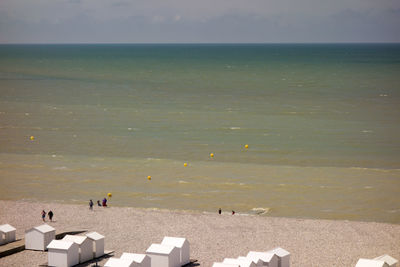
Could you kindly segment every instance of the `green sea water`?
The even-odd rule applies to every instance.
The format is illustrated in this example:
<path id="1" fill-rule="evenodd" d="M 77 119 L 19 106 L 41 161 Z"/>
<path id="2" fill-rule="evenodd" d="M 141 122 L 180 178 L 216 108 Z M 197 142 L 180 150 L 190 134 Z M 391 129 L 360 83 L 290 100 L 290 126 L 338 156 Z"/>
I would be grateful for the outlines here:
<path id="1" fill-rule="evenodd" d="M 112 205 L 215 212 L 219 208 L 228 211 L 276 216 L 376 221 L 400 223 L 400 44 L 344 44 L 172 45 L 0 45 L 0 198 L 84 203 L 103 198 L 109 191 L 114 195 L 108 202 Z"/>

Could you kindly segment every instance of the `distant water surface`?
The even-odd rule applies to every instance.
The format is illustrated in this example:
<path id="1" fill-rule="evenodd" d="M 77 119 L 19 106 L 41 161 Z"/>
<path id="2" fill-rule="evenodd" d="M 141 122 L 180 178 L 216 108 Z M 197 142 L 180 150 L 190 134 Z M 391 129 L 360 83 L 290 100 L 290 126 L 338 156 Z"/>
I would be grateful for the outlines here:
<path id="1" fill-rule="evenodd" d="M 224 210 L 275 216 L 360 220 L 400 223 L 400 44 L 269 44 L 265 45 L 0 45 L 0 195 L 2 199 L 20 199 L 85 203 L 91 198 L 96 201 L 112 191 L 111 205 L 206 211 Z"/>

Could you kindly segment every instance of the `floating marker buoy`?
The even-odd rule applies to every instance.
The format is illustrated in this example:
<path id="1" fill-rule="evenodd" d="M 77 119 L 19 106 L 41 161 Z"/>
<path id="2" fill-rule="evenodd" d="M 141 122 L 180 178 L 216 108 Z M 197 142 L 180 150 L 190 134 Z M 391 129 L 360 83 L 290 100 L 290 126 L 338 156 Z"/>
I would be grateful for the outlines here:
<path id="1" fill-rule="evenodd" d="M 109 196 L 107 197 L 112 197 L 112 194 L 110 193 L 106 194 Z"/>
<path id="2" fill-rule="evenodd" d="M 249 147 L 249 145 L 247 144 L 244 146 L 247 150 Z"/>
<path id="3" fill-rule="evenodd" d="M 213 158 L 214 156 L 213 152 L 212 154 L 211 152 L 210 157 Z"/>
<path id="4" fill-rule="evenodd" d="M 151 180 L 151 176 L 148 176 L 147 179 L 150 180 Z"/>
<path id="5" fill-rule="evenodd" d="M 189 166 L 188 165 L 185 161 L 184 166 L 185 167 Z"/>
<path id="6" fill-rule="evenodd" d="M 34 141 L 33 140 L 36 138 L 34 136 L 30 136 L 30 140 Z"/>

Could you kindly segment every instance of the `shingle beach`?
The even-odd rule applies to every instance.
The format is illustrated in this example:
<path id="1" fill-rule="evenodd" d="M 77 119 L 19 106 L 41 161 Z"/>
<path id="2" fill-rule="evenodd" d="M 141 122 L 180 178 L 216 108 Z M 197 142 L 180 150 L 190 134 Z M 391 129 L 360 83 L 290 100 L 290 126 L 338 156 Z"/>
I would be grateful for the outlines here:
<path id="1" fill-rule="evenodd" d="M 250 250 L 257 251 L 266 251 L 279 246 L 291 252 L 291 267 L 309 267 L 354 266 L 359 258 L 373 258 L 384 254 L 388 254 L 395 258 L 400 259 L 400 225 L 370 222 L 338 221 L 285 218 L 237 214 L 233 215 L 227 212 L 221 215 L 208 213 L 142 209 L 126 207 L 110 207 L 104 208 L 95 206 L 93 211 L 89 211 L 89 206 L 54 203 L 43 203 L 20 201 L 0 201 L 0 224 L 8 223 L 17 228 L 17 239 L 23 238 L 25 230 L 43 223 L 40 216 L 43 209 L 47 212 L 51 209 L 54 213 L 53 222 L 49 222 L 46 216 L 46 223 L 55 228 L 57 232 L 86 230 L 99 232 L 105 236 L 106 250 L 113 250 L 115 256 L 120 256 L 123 252 L 142 253 L 153 243 L 160 243 L 164 236 L 186 237 L 190 242 L 191 258 L 198 260 L 199 266 L 211 267 L 213 262 L 221 261 L 227 257 L 245 256 Z M 37 266 L 47 262 L 47 253 L 27 250 L 0 259 L 0 266 Z M 103 266 L 107 259 L 103 259 L 98 265 Z"/>

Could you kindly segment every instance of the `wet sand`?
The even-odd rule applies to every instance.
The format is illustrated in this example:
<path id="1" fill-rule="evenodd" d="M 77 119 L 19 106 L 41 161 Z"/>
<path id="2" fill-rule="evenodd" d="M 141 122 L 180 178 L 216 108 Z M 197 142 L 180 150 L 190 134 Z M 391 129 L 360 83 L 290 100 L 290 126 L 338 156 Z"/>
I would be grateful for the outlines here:
<path id="1" fill-rule="evenodd" d="M 221 215 L 207 213 L 141 209 L 126 207 L 112 207 L 104 208 L 95 206 L 93 211 L 89 210 L 88 206 L 53 203 L 31 203 L 23 201 L 0 201 L 0 224 L 8 223 L 17 228 L 17 238 L 23 238 L 25 230 L 43 223 L 40 216 L 42 208 L 47 212 L 51 209 L 54 213 L 53 223 L 46 218 L 47 223 L 55 228 L 57 232 L 85 230 L 90 231 L 96 231 L 106 236 L 106 250 L 115 250 L 115 256 L 120 256 L 123 252 L 142 253 L 153 243 L 159 243 L 164 236 L 186 237 L 190 241 L 192 259 L 197 259 L 200 266 L 211 266 L 214 261 L 222 261 L 225 257 L 236 257 L 247 254 L 250 250 L 265 251 L 278 246 L 283 247 L 291 253 L 291 266 L 308 267 L 354 266 L 359 258 L 373 258 L 383 254 L 388 254 L 395 258 L 400 259 L 400 225 L 370 222 L 340 221 L 283 218 L 255 216 L 225 213 Z M 36 266 L 47 262 L 47 253 L 34 251 L 25 251 L 0 259 L 0 266 Z M 104 265 L 106 259 L 99 262 L 100 267 Z"/>

